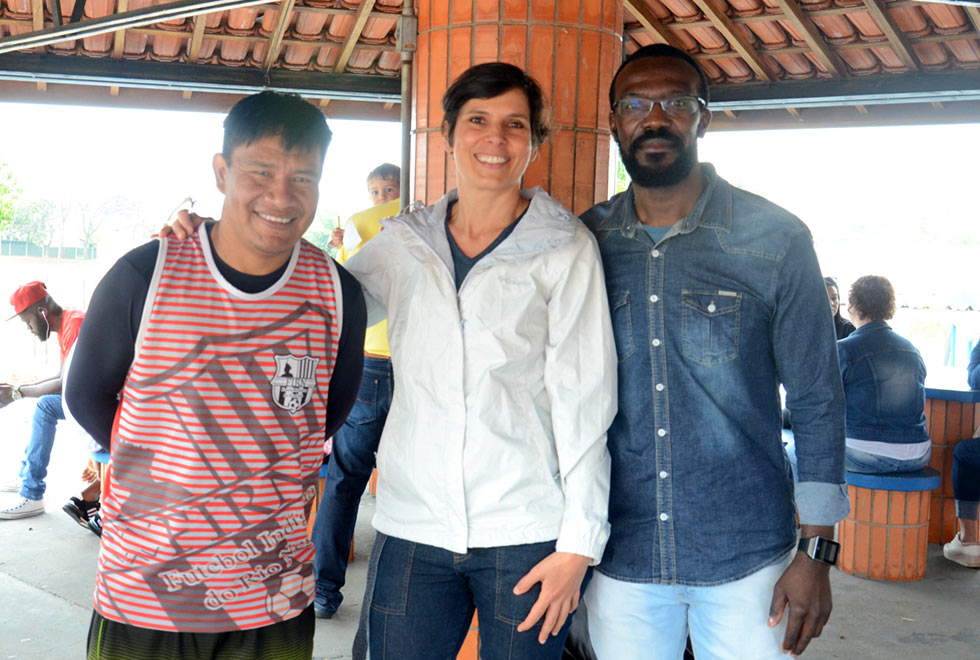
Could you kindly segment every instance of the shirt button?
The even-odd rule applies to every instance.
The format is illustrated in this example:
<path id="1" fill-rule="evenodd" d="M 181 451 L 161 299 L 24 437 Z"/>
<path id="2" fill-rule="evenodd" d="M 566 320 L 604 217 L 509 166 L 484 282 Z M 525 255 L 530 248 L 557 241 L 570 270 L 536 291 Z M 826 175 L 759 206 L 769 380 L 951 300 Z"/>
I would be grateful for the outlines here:
<path id="1" fill-rule="evenodd" d="M 651 252 L 651 256 L 654 258 L 656 258 L 660 256 L 660 254 L 659 250 L 655 249 L 654 248 Z"/>
<path id="2" fill-rule="evenodd" d="M 659 476 L 662 480 L 663 479 L 667 478 L 668 474 L 666 471 L 661 471 L 659 472 Z"/>
<path id="3" fill-rule="evenodd" d="M 666 434 L 666 430 L 662 428 L 657 430 L 657 435 L 660 437 L 664 437 Z"/>
<path id="4" fill-rule="evenodd" d="M 714 303 L 710 303 L 707 308 L 707 310 L 711 313 L 715 312 L 716 311 L 716 307 Z"/>
<path id="5" fill-rule="evenodd" d="M 655 389 L 659 392 L 663 391 L 665 388 L 665 386 L 661 383 L 657 383 L 655 387 Z"/>
<path id="6" fill-rule="evenodd" d="M 650 296 L 650 301 L 654 303 L 656 303 L 659 299 L 659 297 L 655 294 Z"/>
<path id="7" fill-rule="evenodd" d="M 661 513 L 659 517 L 661 521 L 667 521 L 669 518 L 668 514 L 664 513 Z"/>
<path id="8" fill-rule="evenodd" d="M 652 340 L 652 344 L 655 348 L 656 347 L 660 346 L 661 342 L 662 341 L 656 338 Z"/>

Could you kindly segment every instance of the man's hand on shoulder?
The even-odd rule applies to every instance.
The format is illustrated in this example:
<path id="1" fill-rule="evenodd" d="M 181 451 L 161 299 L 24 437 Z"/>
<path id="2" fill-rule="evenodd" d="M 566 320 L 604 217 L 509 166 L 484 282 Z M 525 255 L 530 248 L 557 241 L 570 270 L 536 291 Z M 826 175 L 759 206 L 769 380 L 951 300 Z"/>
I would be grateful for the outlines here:
<path id="1" fill-rule="evenodd" d="M 782 650 L 796 657 L 803 653 L 812 639 L 820 635 L 832 612 L 832 599 L 829 575 L 830 564 L 813 559 L 803 552 L 798 552 L 774 587 L 770 609 L 769 622 L 770 628 L 778 625 L 784 616 L 788 616 L 786 630 L 782 644 Z M 828 533 L 812 534 L 804 531 L 804 536 L 822 536 L 832 539 L 833 527 Z M 785 611 L 788 605 L 789 613 Z"/>

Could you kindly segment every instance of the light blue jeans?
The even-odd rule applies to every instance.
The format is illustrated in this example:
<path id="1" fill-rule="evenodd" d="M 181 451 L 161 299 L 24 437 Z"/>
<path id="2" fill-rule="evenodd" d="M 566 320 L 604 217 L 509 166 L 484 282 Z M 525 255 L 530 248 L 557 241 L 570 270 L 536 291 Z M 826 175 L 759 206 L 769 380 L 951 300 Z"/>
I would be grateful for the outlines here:
<path id="1" fill-rule="evenodd" d="M 627 658 L 654 658 L 658 660 L 682 660 L 686 639 L 689 634 L 697 660 L 773 660 L 789 657 L 780 651 L 788 612 L 777 627 L 771 629 L 767 623 L 774 585 L 791 561 L 791 553 L 776 563 L 739 580 L 719 585 L 705 587 L 620 581 L 595 572 L 585 595 L 589 629 L 593 646 L 599 660 L 619 660 Z"/>
<path id="2" fill-rule="evenodd" d="M 31 436 L 27 445 L 19 474 L 22 481 L 20 496 L 32 500 L 42 500 L 45 490 L 44 480 L 54 441 L 58 421 L 65 419 L 61 395 L 44 395 L 39 398 L 33 418 Z"/>

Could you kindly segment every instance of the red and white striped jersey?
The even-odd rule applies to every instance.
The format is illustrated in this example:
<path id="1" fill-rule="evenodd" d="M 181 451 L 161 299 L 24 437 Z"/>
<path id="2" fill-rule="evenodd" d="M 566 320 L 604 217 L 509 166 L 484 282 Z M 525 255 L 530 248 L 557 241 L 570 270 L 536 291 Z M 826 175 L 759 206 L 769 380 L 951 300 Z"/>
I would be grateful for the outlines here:
<path id="1" fill-rule="evenodd" d="M 104 530 L 96 584 L 95 607 L 104 618 L 150 629 L 186 632 L 220 632 L 260 627 L 297 616 L 313 600 L 312 545 L 305 531 L 323 451 L 329 386 L 342 325 L 339 277 L 334 262 L 304 240 L 296 246 L 283 276 L 271 288 L 254 295 L 237 290 L 223 278 L 214 263 L 206 231 L 201 231 L 184 241 L 163 240 L 145 304 L 133 362 L 125 382 L 113 431 L 111 471 L 103 502 Z"/>

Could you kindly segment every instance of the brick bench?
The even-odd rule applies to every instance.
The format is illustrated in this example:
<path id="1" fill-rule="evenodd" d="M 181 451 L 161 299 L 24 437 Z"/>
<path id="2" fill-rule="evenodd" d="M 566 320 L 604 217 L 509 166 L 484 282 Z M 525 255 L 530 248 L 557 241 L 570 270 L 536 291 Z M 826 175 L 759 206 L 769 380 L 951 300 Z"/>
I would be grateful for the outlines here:
<path id="1" fill-rule="evenodd" d="M 878 580 L 911 581 L 922 579 L 925 574 L 929 527 L 931 491 L 939 487 L 941 482 L 939 473 L 930 467 L 913 472 L 879 474 L 845 473 L 851 505 L 850 515 L 839 523 L 838 540 L 841 545 L 839 565 L 842 571 L 859 577 Z"/>

